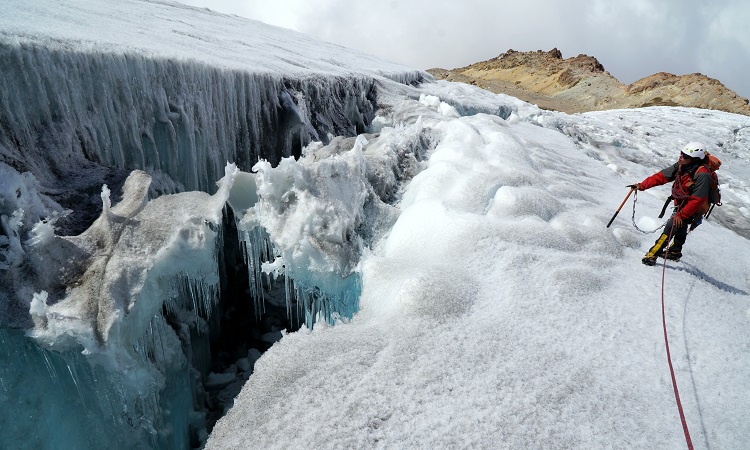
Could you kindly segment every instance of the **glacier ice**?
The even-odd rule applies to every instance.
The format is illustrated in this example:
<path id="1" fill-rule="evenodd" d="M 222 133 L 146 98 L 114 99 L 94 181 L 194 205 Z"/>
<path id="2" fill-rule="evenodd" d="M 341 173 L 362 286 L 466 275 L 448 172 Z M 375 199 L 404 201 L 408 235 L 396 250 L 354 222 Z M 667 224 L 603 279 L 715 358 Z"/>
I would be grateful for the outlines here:
<path id="1" fill-rule="evenodd" d="M 24 410 L 31 423 L 55 423 L 66 408 L 73 408 L 66 418 L 71 430 L 63 445 L 78 448 L 97 448 L 117 436 L 130 447 L 188 448 L 191 444 L 187 429 L 200 430 L 203 424 L 198 418 L 203 403 L 189 394 L 200 392 L 201 377 L 210 371 L 210 352 L 207 339 L 214 306 L 218 301 L 220 272 L 217 258 L 222 240 L 220 229 L 223 210 L 237 168 L 229 164 L 214 196 L 198 192 L 169 195 L 146 202 L 150 179 L 147 173 L 135 170 L 125 181 L 122 200 L 111 207 L 109 189 L 102 189 L 102 214 L 86 232 L 72 237 L 52 236 L 29 245 L 27 263 L 45 275 L 41 280 L 17 280 L 17 290 L 45 288 L 35 293 L 28 309 L 35 325 L 27 335 L 13 330 L 3 330 L 4 361 L 2 379 L 3 396 L 20 392 L 25 402 L 39 397 L 38 406 L 24 404 Z M 36 434 L 34 439 L 14 434 L 7 439 L 27 439 L 23 446 L 43 446 L 55 440 L 49 435 L 57 426 Z M 72 400 L 56 393 L 55 383 L 72 383 L 80 398 Z M 86 423 L 96 419 L 98 430 L 110 429 L 109 433 L 85 433 Z M 34 387 L 25 397 L 27 387 Z M 29 386 L 25 380 L 36 380 Z"/>
<path id="2" fill-rule="evenodd" d="M 78 347 L 62 351 L 53 351 L 40 346 L 20 330 L 0 329 L 0 398 L 5 406 L 3 414 L 3 448 L 99 448 L 113 442 L 127 448 L 190 448 L 190 443 L 186 435 L 166 431 L 188 429 L 193 402 L 182 395 L 170 395 L 169 390 L 189 392 L 189 371 L 174 366 L 162 374 L 170 379 L 170 384 L 160 392 L 147 377 L 129 371 L 111 372 L 98 365 L 92 364 Z M 142 354 L 143 359 L 160 358 L 164 343 L 160 341 L 157 353 Z M 142 382 L 136 391 L 135 381 Z"/>
<path id="3" fill-rule="evenodd" d="M 32 173 L 46 196 L 73 212 L 57 224 L 68 234 L 80 233 L 96 217 L 84 211 L 97 209 L 95 204 L 83 209 L 80 204 L 105 181 L 115 193 L 131 169 L 141 169 L 152 175 L 152 196 L 186 190 L 210 191 L 215 180 L 221 177 L 225 162 L 231 161 L 247 172 L 261 157 L 275 165 L 284 157 L 299 156 L 303 147 L 313 141 L 327 142 L 329 136 L 352 135 L 366 131 L 375 114 L 379 83 L 394 83 L 366 73 L 294 76 L 279 72 L 213 66 L 194 61 L 107 50 L 78 50 L 36 39 L 5 39 L 0 39 L 0 68 L 4 75 L 0 82 L 0 147 L 5 165 L 18 173 Z M 423 72 L 405 72 L 391 77 L 408 84 L 424 80 Z"/>
<path id="4" fill-rule="evenodd" d="M 352 149 L 344 153 L 320 160 L 303 156 L 299 161 L 284 157 L 275 169 L 268 161 L 262 161 L 255 165 L 258 200 L 251 207 L 240 212 L 238 223 L 246 253 L 252 288 L 258 300 L 262 300 L 260 288 L 264 275 L 283 276 L 287 308 L 290 315 L 293 303 L 298 308 L 297 317 L 304 317 L 305 324 L 310 327 L 320 319 L 330 322 L 351 318 L 358 308 L 359 280 L 354 270 L 363 248 L 356 229 L 363 223 L 362 210 L 371 193 L 366 179 L 362 149 L 364 138 L 360 136 Z"/>
<path id="5" fill-rule="evenodd" d="M 19 0 L 7 1 L 0 22 L 0 240 L 0 400 L 14 406 L 1 413 L 5 444 L 15 448 L 61 447 L 100 448 L 115 440 L 128 448 L 198 448 L 206 439 L 206 404 L 237 391 L 259 357 L 257 348 L 246 349 L 222 374 L 215 372 L 215 344 L 231 303 L 222 296 L 239 275 L 224 252 L 243 251 L 248 290 L 232 301 L 248 301 L 259 318 L 280 303 L 288 318 L 306 326 L 350 320 L 357 310 L 362 283 L 357 265 L 363 254 L 378 243 L 397 219 L 401 186 L 421 170 L 436 140 L 435 130 L 420 125 L 420 114 L 433 114 L 435 108 L 449 115 L 484 112 L 508 118 L 526 105 L 511 99 L 475 97 L 436 83 L 442 99 L 423 97 L 419 83 L 431 78 L 423 72 L 407 68 L 251 21 L 163 3 L 128 0 L 108 5 L 89 0 L 29 5 Z M 257 339 L 269 347 L 281 334 L 275 327 Z M 238 249 L 228 249 L 235 239 L 225 239 L 235 226 L 239 237 Z M 218 393 L 216 379 L 236 379 Z M 219 21 L 223 32 L 207 25 Z"/>
<path id="6" fill-rule="evenodd" d="M 73 380 L 81 390 L 125 408 L 99 413 L 116 432 L 129 433 L 136 445 L 160 447 L 199 442 L 205 419 L 201 409 L 208 395 L 203 384 L 211 372 L 211 334 L 219 330 L 217 311 L 222 281 L 223 220 L 227 206 L 233 210 L 248 270 L 250 288 L 247 301 L 255 301 L 257 315 L 262 315 L 272 285 L 280 283 L 288 315 L 311 327 L 320 321 L 332 323 L 350 319 L 357 310 L 361 284 L 357 264 L 367 246 L 373 245 L 393 223 L 399 213 L 390 205 L 397 200 L 401 183 L 416 174 L 433 141 L 429 129 L 418 126 L 408 128 L 387 126 L 375 134 L 312 144 L 299 159 L 283 158 L 276 167 L 263 159 L 253 167 L 254 173 L 242 172 L 229 163 L 214 195 L 193 191 L 148 199 L 152 177 L 144 171 L 133 171 L 122 185 L 119 201 L 112 201 L 115 193 L 105 185 L 98 194 L 102 213 L 86 231 L 76 236 L 57 236 L 52 225 L 37 225 L 24 247 L 26 271 L 6 271 L 1 274 L 14 283 L 14 308 L 28 310 L 30 333 L 10 336 L 37 348 L 43 359 L 56 358 L 71 372 L 95 373 L 92 377 Z M 20 378 L 3 377 L 4 393 L 15 391 Z M 29 410 L 34 417 L 54 422 L 44 411 Z M 96 447 L 99 437 L 91 435 L 74 439 L 91 439 L 86 446 Z M 179 414 L 166 404 L 181 403 Z M 85 422 L 87 416 L 82 413 L 70 415 Z M 109 380 L 96 384 L 93 378 Z"/>
<path id="7" fill-rule="evenodd" d="M 7 366 L 15 366 L 14 377 L 3 377 L 2 387 L 6 396 L 17 389 L 25 370 L 38 370 L 46 360 L 54 359 L 71 374 L 76 389 L 90 393 L 92 399 L 107 398 L 124 409 L 104 409 L 96 415 L 107 419 L 99 424 L 129 435 L 135 446 L 167 447 L 193 445 L 206 421 L 201 410 L 207 394 L 203 383 L 211 372 L 210 335 L 219 328 L 216 308 L 221 288 L 222 220 L 227 206 L 234 210 L 248 269 L 251 289 L 247 301 L 255 301 L 259 316 L 264 311 L 265 293 L 273 283 L 282 283 L 288 317 L 297 317 L 309 327 L 321 321 L 333 323 L 351 318 L 358 308 L 361 283 L 356 267 L 368 239 L 381 234 L 393 221 L 372 219 L 381 215 L 394 215 L 384 200 L 392 202 L 399 180 L 373 177 L 373 172 L 397 174 L 400 168 L 419 165 L 416 155 L 424 154 L 430 143 L 419 132 L 401 137 L 408 146 L 378 146 L 378 135 L 313 147 L 320 151 L 307 153 L 301 159 L 285 158 L 275 167 L 263 160 L 254 166 L 255 173 L 243 173 L 230 163 L 214 195 L 198 192 L 164 195 L 148 201 L 151 177 L 144 171 L 133 171 L 123 185 L 120 202 L 112 202 L 112 191 L 104 185 L 99 196 L 102 205 L 100 217 L 81 235 L 60 237 L 41 226 L 26 246 L 27 277 L 15 280 L 14 292 L 29 292 L 31 301 L 26 308 L 33 323 L 28 336 L 16 333 L 4 338 L 8 346 L 37 346 L 38 362 L 19 371 L 12 351 Z M 81 434 L 71 437 L 70 444 L 96 448 L 102 436 Z M 60 371 L 39 374 L 39 393 L 49 392 Z M 61 407 L 47 412 L 30 408 L 29 413 L 36 419 L 53 422 Z M 71 429 L 81 429 L 90 416 L 82 413 L 70 415 L 79 419 Z M 36 444 L 49 437 L 42 434 Z"/>
<path id="8" fill-rule="evenodd" d="M 0 61 L 6 61 L 0 86 L 5 98 L 2 104 L 3 132 L 0 137 L 7 163 L 21 172 L 33 172 L 46 186 L 53 180 L 63 185 L 65 175 L 83 167 L 101 166 L 117 169 L 142 169 L 165 174 L 181 189 L 206 190 L 220 177 L 225 161 L 233 161 L 246 171 L 262 156 L 275 164 L 283 157 L 298 155 L 302 147 L 313 140 L 325 140 L 328 135 L 345 135 L 365 131 L 374 112 L 375 79 L 363 76 L 296 79 L 277 74 L 234 71 L 192 63 L 127 55 L 57 51 L 31 44 L 14 44 L 0 41 Z"/>
<path id="9" fill-rule="evenodd" d="M 5 289 L 0 294 L 1 348 L 0 397 L 16 406 L 3 412 L 5 444 L 15 448 L 43 447 L 53 441 L 67 448 L 100 448 L 113 440 L 129 448 L 198 448 L 205 439 L 207 397 L 204 383 L 212 369 L 211 334 L 217 332 L 220 273 L 221 220 L 228 193 L 178 192 L 193 189 L 209 191 L 227 159 L 250 168 L 261 157 L 276 164 L 299 157 L 304 144 L 338 135 L 353 135 L 365 130 L 374 114 L 374 79 L 363 76 L 289 79 L 272 74 L 241 73 L 186 63 L 124 55 L 52 51 L 42 46 L 1 43 L 2 61 L 22 62 L 4 69 L 2 125 L 2 232 L 0 236 L 0 273 Z M 351 317 L 357 307 L 360 280 L 348 265 L 332 276 L 319 272 L 310 280 L 301 266 L 287 273 L 283 282 L 290 313 L 307 322 Z M 253 188 L 228 203 L 241 210 L 252 204 Z M 346 230 L 332 230 L 331 242 L 341 246 Z M 249 270 L 256 277 L 268 278 L 258 264 Z M 263 288 L 257 288 L 253 296 L 263 308 Z M 19 67 L 33 68 L 37 76 L 26 78 Z M 262 237 L 267 253 L 276 242 Z M 85 210 L 101 211 L 93 222 Z M 244 181 L 252 174 L 235 172 Z"/>

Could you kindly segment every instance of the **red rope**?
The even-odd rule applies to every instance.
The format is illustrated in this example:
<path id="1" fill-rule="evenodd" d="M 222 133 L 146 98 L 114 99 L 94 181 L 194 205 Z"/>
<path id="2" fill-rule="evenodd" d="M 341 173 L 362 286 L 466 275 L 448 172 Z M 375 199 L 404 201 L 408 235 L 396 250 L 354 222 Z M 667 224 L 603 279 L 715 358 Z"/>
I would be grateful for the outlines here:
<path id="1" fill-rule="evenodd" d="M 665 297 L 664 293 L 665 277 L 667 249 L 669 247 L 664 247 L 664 261 L 662 271 L 662 281 L 661 292 L 662 302 L 661 306 L 662 310 L 662 315 L 664 338 L 668 363 L 675 397 L 685 438 L 686 439 L 687 447 L 690 450 L 694 449 L 690 436 L 682 405 L 681 403 L 676 380 L 672 363 L 668 340 L 665 312 Z M 672 236 L 672 232 L 674 229 L 674 222 L 672 222 L 669 238 L 666 245 L 668 246 Z"/>

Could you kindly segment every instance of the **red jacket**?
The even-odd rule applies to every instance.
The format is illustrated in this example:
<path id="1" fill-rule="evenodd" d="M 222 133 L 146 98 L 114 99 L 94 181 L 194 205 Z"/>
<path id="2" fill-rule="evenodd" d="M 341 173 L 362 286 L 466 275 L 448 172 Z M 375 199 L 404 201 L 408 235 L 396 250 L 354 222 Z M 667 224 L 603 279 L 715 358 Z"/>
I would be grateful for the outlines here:
<path id="1" fill-rule="evenodd" d="M 701 215 L 705 214 L 709 206 L 709 197 L 712 178 L 710 172 L 705 166 L 701 165 L 696 169 L 687 166 L 680 172 L 678 163 L 676 163 L 647 178 L 640 183 L 643 190 L 675 181 L 672 187 L 672 196 L 678 209 L 677 217 L 684 220 L 696 214 Z"/>

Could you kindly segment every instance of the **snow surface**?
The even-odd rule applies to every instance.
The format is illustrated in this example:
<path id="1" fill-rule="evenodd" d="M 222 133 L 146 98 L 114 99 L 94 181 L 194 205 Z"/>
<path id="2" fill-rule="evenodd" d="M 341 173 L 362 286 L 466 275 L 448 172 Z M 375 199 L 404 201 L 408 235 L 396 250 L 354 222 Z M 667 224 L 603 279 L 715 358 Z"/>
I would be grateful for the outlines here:
<path id="1" fill-rule="evenodd" d="M 485 113 L 458 118 L 459 94 L 488 95 L 467 86 L 440 82 L 421 88 L 454 100 L 454 107 L 428 94 L 419 101 L 405 100 L 379 119 L 382 133 L 358 141 L 338 157 L 356 159 L 370 150 L 398 147 L 404 135 L 428 131 L 435 143 L 421 169 L 399 194 L 397 219 L 358 261 L 363 284 L 359 313 L 347 323 L 289 334 L 262 356 L 228 415 L 220 420 L 210 437 L 206 448 L 470 448 L 680 448 L 685 444 L 668 372 L 661 320 L 661 274 L 665 270 L 666 317 L 673 362 L 695 448 L 745 448 L 750 396 L 747 381 L 750 377 L 750 247 L 747 241 L 750 118 L 719 112 L 679 108 L 650 108 L 569 116 L 528 107 L 505 120 Z M 725 163 L 719 172 L 725 204 L 689 236 L 682 261 L 652 268 L 639 262 L 657 235 L 639 234 L 631 224 L 632 199 L 609 230 L 605 225 L 627 192 L 626 187 L 674 161 L 685 142 L 700 140 Z M 656 216 L 668 191 L 668 185 L 638 194 L 636 220 L 640 228 L 658 227 Z M 288 173 L 306 164 L 311 155 L 272 170 Z"/>
<path id="2" fill-rule="evenodd" d="M 307 35 L 241 17 L 162 0 L 107 0 L 95 2 L 88 0 L 41 0 L 30 3 L 23 0 L 3 0 L 3 13 L 0 17 L 0 38 L 18 43 L 35 43 L 58 49 L 94 52 L 139 54 L 154 57 L 196 61 L 213 66 L 242 70 L 252 68 L 254 72 L 283 73 L 293 76 L 320 74 L 335 75 L 368 73 L 372 75 L 399 75 L 414 69 L 331 43 L 326 43 Z"/>

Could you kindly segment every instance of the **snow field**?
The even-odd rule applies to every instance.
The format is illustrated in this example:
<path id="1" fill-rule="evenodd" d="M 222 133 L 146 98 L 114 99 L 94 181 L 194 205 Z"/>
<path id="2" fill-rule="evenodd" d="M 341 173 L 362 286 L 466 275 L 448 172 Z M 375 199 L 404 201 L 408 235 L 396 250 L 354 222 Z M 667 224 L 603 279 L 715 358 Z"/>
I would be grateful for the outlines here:
<path id="1" fill-rule="evenodd" d="M 399 122 L 430 129 L 437 142 L 423 168 L 402 191 L 398 221 L 360 262 L 363 284 L 361 310 L 350 323 L 288 335 L 263 356 L 229 414 L 219 422 L 209 440 L 207 448 L 286 447 L 303 444 L 315 447 L 548 448 L 675 448 L 684 445 L 667 366 L 661 325 L 660 268 L 642 266 L 639 259 L 657 235 L 641 235 L 630 226 L 630 202 L 610 229 L 604 227 L 632 183 L 667 164 L 679 150 L 669 152 L 645 137 L 631 137 L 627 149 L 615 150 L 626 130 L 599 122 L 604 114 L 569 116 L 538 112 L 508 121 L 485 115 L 458 118 L 443 104 L 423 97 L 421 101 L 401 104 Z M 709 220 L 689 236 L 683 262 L 667 264 L 667 316 L 671 349 L 688 421 L 696 445 L 742 448 L 741 417 L 747 418 L 745 381 L 750 369 L 747 330 L 748 292 L 747 267 L 725 270 L 724 246 L 733 241 L 739 262 L 750 256 L 745 239 Z M 693 112 L 662 108 L 639 112 L 644 123 L 663 127 L 661 141 L 674 143 L 695 139 Z M 661 223 L 644 215 L 657 215 L 663 197 L 649 190 L 638 197 L 639 226 Z M 698 137 L 708 140 L 731 131 L 717 126 Z M 609 112 L 610 122 L 629 112 Z"/>

